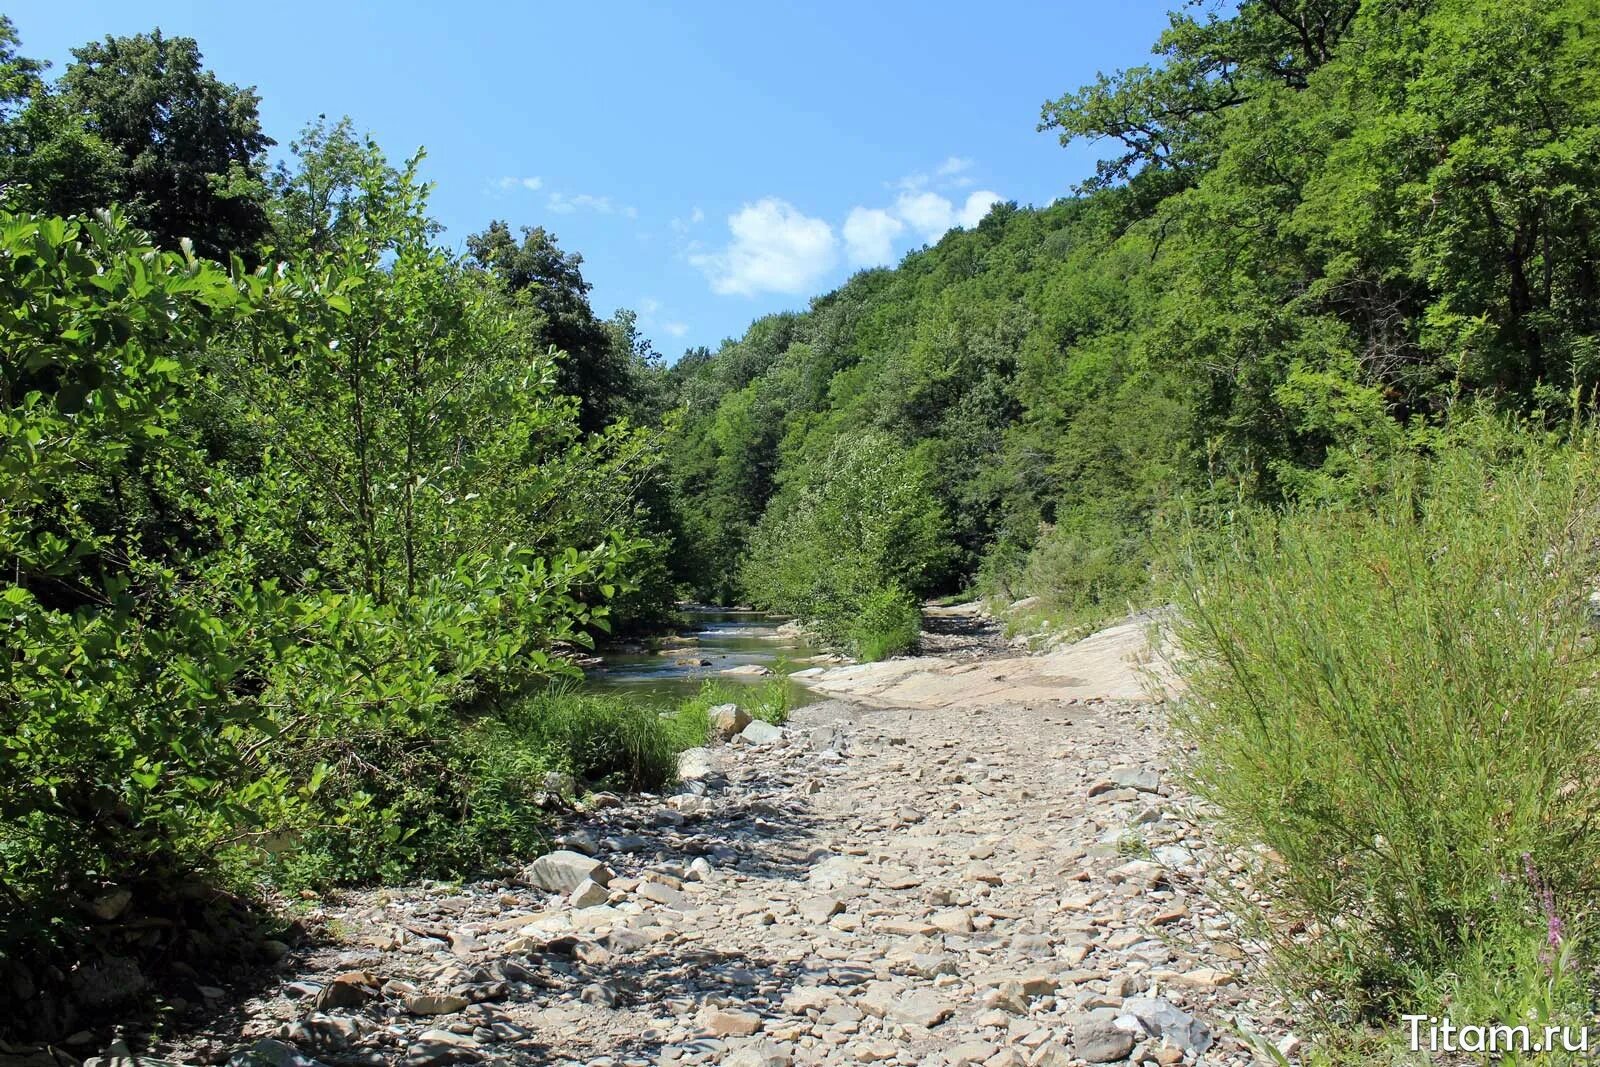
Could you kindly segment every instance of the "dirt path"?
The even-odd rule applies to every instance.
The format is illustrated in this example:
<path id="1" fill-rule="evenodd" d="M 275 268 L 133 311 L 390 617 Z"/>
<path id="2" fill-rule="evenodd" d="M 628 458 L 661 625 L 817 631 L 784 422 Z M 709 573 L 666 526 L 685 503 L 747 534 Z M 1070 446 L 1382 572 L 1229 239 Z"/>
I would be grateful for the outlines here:
<path id="1" fill-rule="evenodd" d="M 984 1064 L 988 1067 L 1053 1067 L 1084 1062 L 1252 1063 L 1235 1025 L 1280 1033 L 1239 977 L 1243 953 L 1228 922 L 1200 896 L 1201 859 L 1210 854 L 1187 801 L 1168 780 L 1162 705 L 1078 699 L 876 709 L 836 700 L 800 709 L 780 738 L 690 754 L 684 791 L 669 798 L 602 799 L 574 825 L 568 845 L 598 858 L 612 874 L 606 888 L 584 887 L 586 908 L 530 883 L 570 881 L 592 862 L 572 852 L 513 878 L 458 887 L 415 887 L 354 895 L 321 916 L 346 943 L 286 960 L 281 983 L 206 1037 L 166 1051 L 188 1062 L 438 1064 L 453 1062 L 635 1064 Z"/>

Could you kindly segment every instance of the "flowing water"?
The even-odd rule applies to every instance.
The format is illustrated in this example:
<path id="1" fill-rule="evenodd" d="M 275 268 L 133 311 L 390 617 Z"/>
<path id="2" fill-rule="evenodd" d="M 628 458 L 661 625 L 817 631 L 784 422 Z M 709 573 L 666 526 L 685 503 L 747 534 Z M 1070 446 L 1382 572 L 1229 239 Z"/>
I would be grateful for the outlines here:
<path id="1" fill-rule="evenodd" d="M 632 694 L 673 702 L 695 695 L 708 678 L 733 684 L 766 684 L 769 676 L 729 675 L 721 672 L 747 665 L 760 665 L 780 676 L 819 664 L 826 650 L 807 644 L 802 638 L 780 629 L 790 618 L 756 611 L 695 607 L 681 612 L 686 622 L 677 635 L 652 645 L 630 645 L 601 651 L 602 663 L 586 672 L 585 687 L 593 691 Z M 791 706 L 800 706 L 818 699 L 798 683 L 789 683 Z"/>

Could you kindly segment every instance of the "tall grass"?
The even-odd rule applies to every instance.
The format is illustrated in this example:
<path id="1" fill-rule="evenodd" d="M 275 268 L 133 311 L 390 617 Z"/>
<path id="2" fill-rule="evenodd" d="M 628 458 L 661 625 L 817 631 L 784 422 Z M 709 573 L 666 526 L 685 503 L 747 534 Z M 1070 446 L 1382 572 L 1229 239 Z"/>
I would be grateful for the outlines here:
<path id="1" fill-rule="evenodd" d="M 526 745 L 541 753 L 547 765 L 571 774 L 578 782 L 593 786 L 629 790 L 656 790 L 676 780 L 678 752 L 705 742 L 708 730 L 705 714 L 691 702 L 669 711 L 622 696 L 588 694 L 566 686 L 556 686 L 516 704 L 491 728 L 490 747 Z"/>
<path id="2" fill-rule="evenodd" d="M 704 681 L 698 694 L 680 705 L 677 713 L 679 717 L 698 716 L 701 722 L 708 721 L 710 708 L 727 703 L 735 703 L 754 718 L 775 725 L 783 725 L 788 719 L 791 707 L 790 683 L 783 677 L 776 677 L 757 684 L 733 683 L 718 679 L 708 679 Z"/>
<path id="3" fill-rule="evenodd" d="M 1181 590 L 1179 635 L 1190 692 L 1180 709 L 1180 728 L 1193 748 L 1191 776 L 1240 846 L 1255 846 L 1280 958 L 1301 993 L 1336 994 L 1333 1002 L 1392 1019 L 1395 1008 L 1451 1000 L 1516 1014 L 1553 986 L 1556 953 L 1581 956 L 1590 943 L 1586 910 L 1600 879 L 1600 831 L 1593 823 L 1600 797 L 1600 715 L 1588 595 L 1600 571 L 1600 472 L 1592 433 L 1568 444 L 1479 420 L 1434 458 L 1396 458 L 1388 469 L 1387 490 L 1359 505 L 1248 514 L 1237 522 L 1225 547 L 1191 571 Z"/>

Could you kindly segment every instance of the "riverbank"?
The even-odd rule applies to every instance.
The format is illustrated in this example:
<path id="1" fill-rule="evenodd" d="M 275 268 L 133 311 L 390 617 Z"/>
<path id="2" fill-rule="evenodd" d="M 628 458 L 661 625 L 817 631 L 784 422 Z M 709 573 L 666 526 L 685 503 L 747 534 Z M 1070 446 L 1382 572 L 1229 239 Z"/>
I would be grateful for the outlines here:
<path id="1" fill-rule="evenodd" d="M 686 758 L 684 784 L 671 796 L 592 796 L 569 818 L 556 856 L 472 885 L 427 884 L 336 895 L 307 907 L 303 920 L 323 937 L 285 957 L 268 987 L 218 1009 L 216 1024 L 156 1049 L 176 1062 L 438 1064 L 457 1062 L 599 1064 L 985 1064 L 990 1067 L 1153 1060 L 1245 1064 L 1251 1057 L 1240 1029 L 1280 1035 L 1282 1025 L 1248 981 L 1249 946 L 1204 894 L 1216 854 L 1189 799 L 1170 777 L 1163 702 L 1055 694 L 1039 701 L 915 706 L 828 700 L 798 709 L 786 730 L 760 731 Z"/>

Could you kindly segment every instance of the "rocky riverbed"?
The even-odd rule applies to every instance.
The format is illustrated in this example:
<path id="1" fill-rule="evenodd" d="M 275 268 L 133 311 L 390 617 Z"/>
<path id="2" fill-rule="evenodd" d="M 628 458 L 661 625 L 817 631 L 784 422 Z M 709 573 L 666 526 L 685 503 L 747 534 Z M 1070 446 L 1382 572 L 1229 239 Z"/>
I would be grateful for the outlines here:
<path id="1" fill-rule="evenodd" d="M 594 797 L 567 827 L 560 850 L 503 879 L 459 886 L 427 885 L 353 894 L 313 915 L 338 941 L 286 957 L 276 986 L 239 1005 L 209 1031 L 152 1051 L 175 1062 L 251 1064 L 719 1064 L 728 1067 L 862 1063 L 1054 1067 L 1084 1063 L 1254 1063 L 1247 1034 L 1292 1044 L 1285 1024 L 1251 985 L 1250 948 L 1204 894 L 1207 879 L 1230 876 L 1192 803 L 1169 777 L 1165 706 L 1157 701 L 1070 700 L 903 709 L 832 700 L 802 708 L 781 732 L 759 723 L 726 744 L 685 754 L 685 782 L 674 796 Z M 100 1063 L 120 1066 L 115 1047 Z"/>

